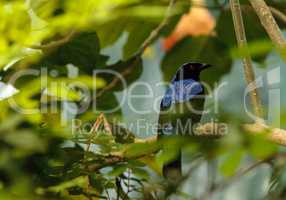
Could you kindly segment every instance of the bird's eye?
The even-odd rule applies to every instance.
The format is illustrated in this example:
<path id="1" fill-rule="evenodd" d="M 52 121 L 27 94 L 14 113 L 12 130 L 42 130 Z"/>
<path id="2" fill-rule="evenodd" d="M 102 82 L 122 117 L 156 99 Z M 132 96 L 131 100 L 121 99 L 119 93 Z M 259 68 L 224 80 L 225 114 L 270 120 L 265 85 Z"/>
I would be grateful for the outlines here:
<path id="1" fill-rule="evenodd" d="M 192 70 L 194 70 L 194 66 L 193 65 L 189 65 L 189 69 Z"/>

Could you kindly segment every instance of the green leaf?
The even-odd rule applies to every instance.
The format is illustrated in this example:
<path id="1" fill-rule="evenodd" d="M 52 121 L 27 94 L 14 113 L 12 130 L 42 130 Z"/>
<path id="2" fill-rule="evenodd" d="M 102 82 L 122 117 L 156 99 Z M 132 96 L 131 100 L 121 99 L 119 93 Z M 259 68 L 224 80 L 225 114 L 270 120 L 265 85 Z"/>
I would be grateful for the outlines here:
<path id="1" fill-rule="evenodd" d="M 140 178 L 142 178 L 148 180 L 150 176 L 149 174 L 145 169 L 141 168 L 132 168 L 132 173 L 136 176 Z"/>
<path id="2" fill-rule="evenodd" d="M 63 100 L 76 101 L 80 100 L 80 95 L 76 92 L 72 90 L 65 85 L 61 84 L 53 84 L 48 87 L 45 94 L 51 96 L 55 97 L 60 100 Z"/>
<path id="3" fill-rule="evenodd" d="M 16 132 L 14 132 L 7 134 L 4 135 L 4 141 L 11 145 L 15 146 L 17 148 L 22 151 L 26 151 L 43 152 L 46 148 L 46 143 L 38 136 L 33 132 L 26 130 L 19 130 Z"/>
<path id="4" fill-rule="evenodd" d="M 115 138 L 115 142 L 124 144 L 129 143 L 133 143 L 135 138 L 135 136 L 132 132 L 125 128 L 121 126 L 114 123 L 115 124 L 111 124 L 112 129 L 112 133 Z"/>
<path id="5" fill-rule="evenodd" d="M 236 38 L 233 26 L 232 16 L 230 10 L 226 10 L 221 13 L 217 21 L 216 29 L 217 35 L 217 36 L 221 42 L 223 42 L 226 46 L 231 47 L 233 48 L 237 46 Z M 245 27 L 246 33 L 246 35 L 248 42 L 251 42 L 259 40 L 265 40 L 268 38 L 266 33 L 261 24 L 260 21 L 255 13 L 252 9 L 243 9 L 242 12 Z M 267 54 L 261 54 L 258 56 L 257 54 L 254 60 L 259 62 L 264 60 L 266 55 Z"/>
<path id="6" fill-rule="evenodd" d="M 268 139 L 267 141 L 267 133 L 265 134 L 257 135 L 253 136 L 249 136 L 249 144 L 248 148 L 251 155 L 252 155 L 256 158 L 261 159 L 265 159 L 274 154 L 278 151 L 278 146 L 272 142 L 271 143 Z"/>
<path id="7" fill-rule="evenodd" d="M 155 154 L 154 156 L 150 156 L 141 158 L 139 160 L 142 162 L 151 169 L 159 175 L 163 175 L 160 173 L 162 172 L 160 163 L 158 162 L 157 161 L 155 157 Z"/>
<path id="8" fill-rule="evenodd" d="M 183 139 L 179 137 L 167 137 L 162 140 L 162 150 L 158 156 L 157 155 L 156 161 L 161 165 L 170 161 L 177 157 L 180 152 L 181 149 L 183 145 Z"/>
<path id="9" fill-rule="evenodd" d="M 67 64 L 72 64 L 79 67 L 82 67 L 82 70 L 91 73 L 93 69 L 96 69 L 96 67 L 101 67 L 105 66 L 105 62 L 107 61 L 107 57 L 100 54 L 100 47 L 99 40 L 97 36 L 96 32 L 84 32 L 75 36 L 72 40 L 61 46 L 56 49 L 46 57 L 42 61 L 43 64 L 63 66 Z"/>
<path id="10" fill-rule="evenodd" d="M 145 166 L 144 162 L 142 162 L 138 160 L 130 160 L 128 161 L 128 165 L 130 168 L 139 167 L 144 167 Z"/>
<path id="11" fill-rule="evenodd" d="M 238 150 L 235 150 L 229 154 L 220 167 L 220 170 L 224 176 L 230 176 L 234 175 L 241 162 L 241 160 L 245 154 L 245 151 L 241 149 L 236 149 Z"/>
<path id="12" fill-rule="evenodd" d="M 127 165 L 118 165 L 112 168 L 114 169 L 112 171 L 108 173 L 108 176 L 111 176 L 116 177 L 122 174 L 126 171 L 127 167 Z"/>
<path id="13" fill-rule="evenodd" d="M 232 58 L 236 59 L 237 58 L 242 58 L 249 55 L 253 58 L 255 58 L 266 55 L 267 54 L 272 50 L 274 49 L 274 46 L 272 42 L 268 40 L 259 40 L 257 41 L 249 42 L 247 47 L 238 48 L 236 47 L 231 49 L 231 52 Z"/>
<path id="14" fill-rule="evenodd" d="M 124 55 L 123 57 L 124 59 L 128 59 L 133 56 L 135 52 L 137 52 L 139 48 L 147 37 L 148 37 L 151 32 L 151 31 L 155 29 L 157 25 L 156 23 L 151 23 L 147 21 L 142 19 L 142 20 L 135 22 L 131 23 L 127 30 L 129 34 L 129 36 L 127 42 L 124 47 Z"/>
<path id="15" fill-rule="evenodd" d="M 139 157 L 143 155 L 146 155 L 154 153 L 160 148 L 160 144 L 157 142 L 151 142 L 149 143 L 145 143 L 131 144 L 126 147 L 124 154 L 125 157 L 130 158 L 134 158 Z"/>
<path id="16" fill-rule="evenodd" d="M 98 33 L 102 46 L 105 47 L 114 43 L 121 36 L 123 32 L 128 32 L 129 37 L 127 42 L 124 47 L 124 53 L 123 57 L 125 61 L 134 56 L 144 41 L 151 33 L 161 22 L 165 16 L 168 4 L 163 1 L 159 1 L 155 3 L 151 1 L 140 1 L 140 3 L 131 4 L 125 7 L 119 7 L 114 11 L 118 13 L 118 16 L 102 24 L 96 26 L 96 30 Z M 168 24 L 164 27 L 159 36 L 163 35 L 165 36 L 171 33 L 179 20 L 181 16 L 189 10 L 190 4 L 188 1 L 178 1 L 172 9 L 172 12 Z"/>
<path id="17" fill-rule="evenodd" d="M 104 189 L 107 186 L 105 186 L 107 183 L 107 179 L 100 174 L 91 174 L 89 177 L 90 183 L 92 187 L 96 189 L 96 191 L 100 192 L 101 193 Z"/>
<path id="18" fill-rule="evenodd" d="M 86 187 L 88 183 L 88 177 L 86 176 L 82 176 L 78 177 L 74 179 L 68 180 L 70 181 L 62 182 L 61 184 L 54 186 L 48 187 L 48 189 L 46 190 L 53 192 L 57 192 L 55 193 L 61 192 L 72 187 L 73 187 L 77 186 L 82 188 L 86 188 Z"/>

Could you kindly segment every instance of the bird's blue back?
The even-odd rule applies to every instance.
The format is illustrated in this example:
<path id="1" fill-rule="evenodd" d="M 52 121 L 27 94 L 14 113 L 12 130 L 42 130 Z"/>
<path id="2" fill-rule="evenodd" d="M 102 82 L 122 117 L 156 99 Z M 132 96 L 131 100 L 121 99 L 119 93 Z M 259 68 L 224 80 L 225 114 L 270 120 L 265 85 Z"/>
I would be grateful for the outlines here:
<path id="1" fill-rule="evenodd" d="M 171 84 L 166 91 L 161 103 L 161 108 L 167 108 L 171 106 L 171 104 L 179 103 L 183 103 L 184 102 L 189 101 L 195 96 L 203 92 L 203 87 L 199 82 L 192 79 L 187 79 L 185 80 L 181 80 L 175 81 L 174 79 L 171 83 Z"/>

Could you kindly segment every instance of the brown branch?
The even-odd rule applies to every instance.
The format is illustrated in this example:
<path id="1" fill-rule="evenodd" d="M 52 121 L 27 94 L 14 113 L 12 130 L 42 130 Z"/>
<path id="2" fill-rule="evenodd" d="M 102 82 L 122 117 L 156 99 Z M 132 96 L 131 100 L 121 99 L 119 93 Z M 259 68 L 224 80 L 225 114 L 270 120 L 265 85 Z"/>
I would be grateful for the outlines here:
<path id="1" fill-rule="evenodd" d="M 243 128 L 247 131 L 253 134 L 257 134 L 265 132 L 266 134 L 267 132 L 267 139 L 268 139 L 273 142 L 279 145 L 286 146 L 286 130 L 281 129 L 277 128 L 271 128 L 265 125 L 265 124 L 257 123 L 258 124 L 253 124 L 243 125 L 245 126 Z"/>
<path id="2" fill-rule="evenodd" d="M 139 159 L 151 155 L 149 151 L 148 153 L 143 153 L 139 155 L 130 156 L 126 156 L 126 150 L 122 150 L 124 151 L 114 152 L 112 154 L 105 156 L 104 157 L 102 161 L 94 164 L 92 164 L 88 166 L 87 167 L 89 171 L 97 171 L 107 166 L 113 165 L 118 163 L 122 163 L 128 161 L 128 160 Z M 155 154 L 158 151 L 154 151 Z M 154 142 L 156 142 L 155 140 Z"/>
<path id="3" fill-rule="evenodd" d="M 271 39 L 275 44 L 278 48 L 283 49 L 286 47 L 286 41 L 280 29 L 271 13 L 271 12 L 264 0 L 250 0 L 250 2 L 253 8 L 257 14 L 263 26 Z M 276 9 L 275 12 L 277 13 Z"/>
<path id="4" fill-rule="evenodd" d="M 244 124 L 242 125 L 242 129 L 250 134 L 256 135 L 260 134 L 265 133 L 268 140 L 279 145 L 286 146 L 286 130 L 277 128 L 272 128 L 262 123 L 256 123 L 254 124 Z M 205 136 L 210 137 L 208 136 L 213 136 L 220 137 L 230 133 L 225 132 L 225 128 L 226 124 L 220 123 L 222 124 L 212 123 L 206 123 L 206 124 L 199 126 L 196 130 L 196 135 L 199 136 Z"/>
<path id="5" fill-rule="evenodd" d="M 92 164 L 87 167 L 89 171 L 97 171 L 107 166 L 113 165 L 117 163 L 120 163 L 125 161 L 125 158 L 123 156 L 117 155 L 108 155 L 110 156 L 106 156 L 102 162 L 97 162 L 99 163 Z"/>
<path id="6" fill-rule="evenodd" d="M 264 124 L 257 123 L 255 124 L 245 124 L 241 126 L 243 130 L 250 134 L 257 135 L 261 134 L 266 133 L 266 138 L 270 141 L 279 145 L 286 146 L 286 130 L 275 128 L 271 128 Z M 146 156 L 150 156 L 152 153 L 148 152 L 137 155 L 132 156 L 128 156 L 124 153 L 129 150 L 127 149 L 118 152 L 114 152 L 110 155 L 104 156 L 103 161 L 98 162 L 94 164 L 87 166 L 89 171 L 97 171 L 104 167 L 112 165 L 119 163 L 125 162 L 131 159 L 138 159 L 142 158 Z M 209 138 L 214 137 L 222 137 L 229 133 L 225 132 L 226 124 L 220 123 L 207 123 L 197 127 L 195 130 L 195 137 L 207 137 Z M 157 135 L 148 138 L 142 139 L 135 139 L 134 143 L 153 143 L 157 141 Z M 153 151 L 155 154 L 158 150 L 157 149 Z"/>
<path id="7" fill-rule="evenodd" d="M 263 133 L 267 133 L 267 139 L 279 145 L 286 146 L 286 130 L 281 129 L 277 128 L 272 128 L 264 124 L 260 123 L 257 123 L 253 124 L 246 124 L 242 125 L 243 130 L 249 132 L 247 133 L 255 135 Z M 221 123 L 214 123 L 210 122 L 212 123 L 207 123 L 199 126 L 195 129 L 194 134 L 195 132 L 195 136 L 204 137 L 222 137 L 228 134 L 227 129 L 227 124 Z M 154 142 L 157 140 L 157 136 L 153 136 L 143 139 L 135 139 L 135 143 L 149 143 Z"/>
<path id="8" fill-rule="evenodd" d="M 245 77 L 247 84 L 252 86 L 252 90 L 250 94 L 251 102 L 252 105 L 255 113 L 257 117 L 262 118 L 263 118 L 263 111 L 260 98 L 256 89 L 255 78 L 254 69 L 253 71 L 252 62 L 249 54 L 248 53 L 243 57 L 243 62 Z M 238 46 L 240 48 L 246 48 L 247 46 L 247 41 L 244 27 L 242 15 L 239 0 L 230 0 L 230 5 L 233 18 L 234 25 Z"/>

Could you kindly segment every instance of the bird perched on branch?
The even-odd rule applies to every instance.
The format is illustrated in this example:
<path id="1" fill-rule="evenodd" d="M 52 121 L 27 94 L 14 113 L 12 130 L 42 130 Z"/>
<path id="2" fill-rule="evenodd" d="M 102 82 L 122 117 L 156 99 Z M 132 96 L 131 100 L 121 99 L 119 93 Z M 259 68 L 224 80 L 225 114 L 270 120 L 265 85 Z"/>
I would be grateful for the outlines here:
<path id="1" fill-rule="evenodd" d="M 205 96 L 205 90 L 203 85 L 200 81 L 200 72 L 207 68 L 211 66 L 207 64 L 195 63 L 190 62 L 183 65 L 179 68 L 172 80 L 161 101 L 159 118 L 158 125 L 158 135 L 159 139 L 173 135 L 193 135 L 193 130 L 192 126 L 200 122 L 204 106 Z M 181 175 L 181 150 L 175 159 L 163 165 L 163 175 L 168 179 L 173 180 L 178 179 Z"/>

